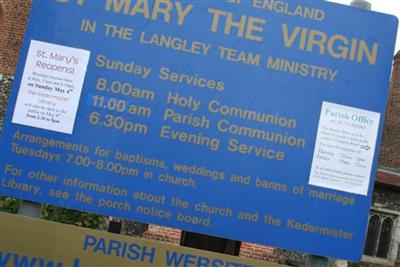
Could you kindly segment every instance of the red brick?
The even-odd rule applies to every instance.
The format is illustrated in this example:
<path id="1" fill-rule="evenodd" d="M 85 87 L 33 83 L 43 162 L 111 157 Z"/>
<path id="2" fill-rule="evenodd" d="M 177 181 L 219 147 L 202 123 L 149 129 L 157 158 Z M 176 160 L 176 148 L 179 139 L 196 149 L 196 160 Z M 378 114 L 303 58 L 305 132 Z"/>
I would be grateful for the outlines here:
<path id="1" fill-rule="evenodd" d="M 5 8 L 5 18 L 4 23 L 0 37 L 0 74 L 14 75 L 16 64 L 18 59 L 22 41 L 29 12 L 31 4 L 30 0 L 7 0 L 3 1 Z"/>

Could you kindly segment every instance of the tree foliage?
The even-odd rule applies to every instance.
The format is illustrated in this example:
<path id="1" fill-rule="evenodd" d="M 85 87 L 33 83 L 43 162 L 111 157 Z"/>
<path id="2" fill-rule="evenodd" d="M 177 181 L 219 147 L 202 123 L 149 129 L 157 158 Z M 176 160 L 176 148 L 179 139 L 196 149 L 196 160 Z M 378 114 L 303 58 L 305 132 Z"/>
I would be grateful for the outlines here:
<path id="1" fill-rule="evenodd" d="M 4 197 L 0 196 L 0 211 L 11 213 L 17 213 L 20 203 L 20 201 L 16 199 L 8 197 Z"/>
<path id="2" fill-rule="evenodd" d="M 107 217 L 99 215 L 69 209 L 46 205 L 43 210 L 42 217 L 44 219 L 61 223 L 71 224 L 72 225 L 95 229 L 102 230 L 106 229 L 107 221 Z M 0 196 L 0 211 L 4 212 L 13 213 L 18 213 L 19 206 L 21 201 L 13 198 Z"/>

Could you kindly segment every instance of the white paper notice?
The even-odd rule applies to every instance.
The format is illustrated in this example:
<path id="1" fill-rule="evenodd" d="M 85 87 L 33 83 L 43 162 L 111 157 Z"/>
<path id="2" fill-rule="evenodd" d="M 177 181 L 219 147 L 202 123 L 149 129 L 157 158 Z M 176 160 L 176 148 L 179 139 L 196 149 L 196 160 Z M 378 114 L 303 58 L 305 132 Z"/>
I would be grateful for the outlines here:
<path id="1" fill-rule="evenodd" d="M 309 182 L 312 185 L 358 194 L 367 196 L 374 153 L 376 144 L 378 128 L 380 119 L 380 113 L 373 112 L 327 102 L 323 102 L 320 118 Z"/>
<path id="2" fill-rule="evenodd" d="M 89 51 L 32 40 L 30 46 L 12 120 L 15 123 L 45 129 L 65 133 L 72 134 L 79 101 L 90 55 Z"/>

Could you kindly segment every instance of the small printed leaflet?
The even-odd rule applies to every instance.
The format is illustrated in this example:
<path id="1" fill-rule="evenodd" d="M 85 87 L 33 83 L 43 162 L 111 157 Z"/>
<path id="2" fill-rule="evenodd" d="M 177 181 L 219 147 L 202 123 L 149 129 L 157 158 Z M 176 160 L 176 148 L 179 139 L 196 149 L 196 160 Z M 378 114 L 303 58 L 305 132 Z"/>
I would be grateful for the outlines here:
<path id="1" fill-rule="evenodd" d="M 317 136 L 309 182 L 312 185 L 363 195 L 367 195 L 370 181 L 371 170 L 376 143 L 380 117 L 379 113 L 336 104 L 327 102 L 323 102 L 319 123 Z"/>
<path id="2" fill-rule="evenodd" d="M 18 96 L 13 115 L 12 122 L 15 123 L 59 132 L 72 134 L 77 110 L 84 80 L 90 55 L 89 51 L 32 40 L 30 45 Z"/>

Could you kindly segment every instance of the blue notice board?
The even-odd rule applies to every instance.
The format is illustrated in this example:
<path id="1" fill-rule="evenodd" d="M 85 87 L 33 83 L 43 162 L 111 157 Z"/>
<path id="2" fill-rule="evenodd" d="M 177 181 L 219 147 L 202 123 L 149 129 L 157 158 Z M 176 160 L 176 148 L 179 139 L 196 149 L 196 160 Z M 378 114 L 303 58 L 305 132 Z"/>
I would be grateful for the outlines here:
<path id="1" fill-rule="evenodd" d="M 398 19 L 388 15 L 320 1 L 229 0 L 225 1 L 121 0 L 53 0 L 34 1 L 22 49 L 1 142 L 1 163 L 0 194 L 45 203 L 238 240 L 274 246 L 313 254 L 353 260 L 361 259 L 376 169 Z"/>

